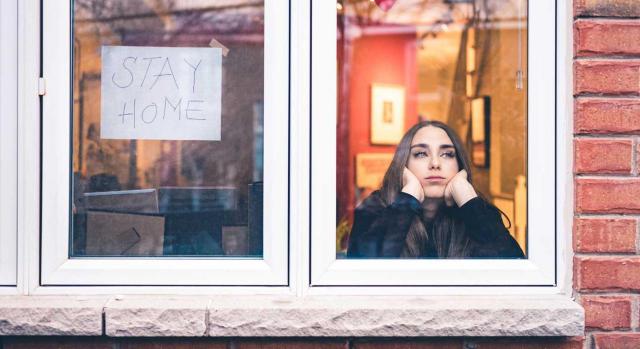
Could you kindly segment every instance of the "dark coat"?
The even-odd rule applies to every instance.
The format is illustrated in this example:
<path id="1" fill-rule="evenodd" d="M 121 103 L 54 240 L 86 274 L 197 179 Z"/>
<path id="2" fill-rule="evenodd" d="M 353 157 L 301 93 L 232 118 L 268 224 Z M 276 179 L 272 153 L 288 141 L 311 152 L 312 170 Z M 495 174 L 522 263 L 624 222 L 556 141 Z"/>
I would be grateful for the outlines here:
<path id="1" fill-rule="evenodd" d="M 411 224 L 415 217 L 420 217 L 429 232 L 430 226 L 422 217 L 423 208 L 420 202 L 411 195 L 400 192 L 392 205 L 385 205 L 378 190 L 369 196 L 363 203 L 356 208 L 353 227 L 349 239 L 349 245 L 347 254 L 348 258 L 399 258 L 404 247 L 406 238 Z M 446 208 L 455 219 L 461 220 L 469 237 L 468 254 L 467 258 L 525 258 L 524 254 L 519 246 L 503 225 L 500 213 L 496 208 L 489 204 L 483 199 L 478 197 L 469 201 L 459 208 Z M 427 246 L 423 247 L 424 252 L 422 258 L 441 258 L 436 251 L 433 239 L 429 239 Z"/>

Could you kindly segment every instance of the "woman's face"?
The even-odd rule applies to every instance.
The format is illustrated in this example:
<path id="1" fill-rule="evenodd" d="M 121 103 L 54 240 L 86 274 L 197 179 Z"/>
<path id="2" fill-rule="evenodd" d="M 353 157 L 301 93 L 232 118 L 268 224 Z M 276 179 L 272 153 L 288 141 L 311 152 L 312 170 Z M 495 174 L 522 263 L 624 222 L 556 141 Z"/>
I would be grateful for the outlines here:
<path id="1" fill-rule="evenodd" d="M 453 143 L 447 134 L 443 129 L 433 126 L 427 126 L 418 130 L 412 139 L 409 159 L 407 163 L 407 167 L 420 181 L 427 198 L 443 198 L 446 184 L 459 172 L 459 168 Z"/>

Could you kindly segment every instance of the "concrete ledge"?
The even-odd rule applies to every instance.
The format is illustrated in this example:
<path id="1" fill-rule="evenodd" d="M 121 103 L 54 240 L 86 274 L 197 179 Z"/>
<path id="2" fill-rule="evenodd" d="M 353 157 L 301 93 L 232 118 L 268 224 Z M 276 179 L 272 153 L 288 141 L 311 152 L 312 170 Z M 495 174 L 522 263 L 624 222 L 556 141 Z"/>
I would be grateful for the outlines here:
<path id="1" fill-rule="evenodd" d="M 584 311 L 579 305 L 564 297 L 509 297 L 505 296 L 485 297 L 341 297 L 312 297 L 293 299 L 281 299 L 254 297 L 228 299 L 222 298 L 213 299 L 210 306 L 208 332 L 209 336 L 256 336 L 299 337 L 303 336 L 362 337 L 483 336 L 579 336 L 584 334 Z"/>
<path id="2" fill-rule="evenodd" d="M 104 310 L 105 316 L 105 331 L 107 336 L 148 337 L 160 337 L 164 336 L 179 337 L 185 336 L 190 337 L 206 336 L 206 325 L 207 307 L 210 302 L 207 298 L 191 297 L 172 298 L 152 296 L 128 298 L 116 299 L 108 302 Z"/>
<path id="3" fill-rule="evenodd" d="M 103 331 L 102 325 L 103 321 L 102 317 L 104 306 L 109 298 L 105 297 L 76 297 L 42 296 L 35 297 L 23 296 L 1 296 L 0 301 L 0 335 L 4 336 L 41 335 L 90 336 L 102 335 Z"/>
<path id="4" fill-rule="evenodd" d="M 578 304 L 563 296 L 538 296 L 534 297 L 498 296 L 421 297 L 409 296 L 384 297 L 346 296 L 299 297 L 257 296 L 184 297 L 170 296 L 136 296 L 100 298 L 74 297 L 21 296 L 17 297 L 0 297 L 0 335 L 65 335 L 70 336 L 93 335 L 142 337 L 198 337 L 202 336 L 223 337 L 423 337 L 562 336 L 584 336 L 584 311 Z"/>

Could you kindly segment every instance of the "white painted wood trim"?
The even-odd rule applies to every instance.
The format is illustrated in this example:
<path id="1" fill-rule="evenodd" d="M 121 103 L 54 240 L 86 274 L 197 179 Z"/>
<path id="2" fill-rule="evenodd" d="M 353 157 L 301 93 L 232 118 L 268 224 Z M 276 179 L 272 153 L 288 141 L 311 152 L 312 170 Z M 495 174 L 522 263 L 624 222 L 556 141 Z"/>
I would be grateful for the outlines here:
<path id="1" fill-rule="evenodd" d="M 17 34 L 18 24 L 17 18 L 18 8 L 17 0 L 7 0 L 0 2 L 0 74 L 0 129 L 1 136 L 0 141 L 0 286 L 14 286 L 17 282 L 17 178 L 18 106 L 17 81 L 18 49 Z"/>
<path id="2" fill-rule="evenodd" d="M 19 74 L 18 89 L 19 93 L 18 120 L 19 135 L 18 152 L 18 232 L 19 257 L 18 262 L 18 289 L 20 293 L 29 293 L 32 287 L 39 285 L 39 257 L 40 188 L 40 99 L 37 93 L 38 81 L 40 74 L 40 0 L 25 0 L 19 2 L 19 63 L 18 70 Z"/>
<path id="3" fill-rule="evenodd" d="M 558 248 L 557 258 L 558 284 L 558 289 L 569 295 L 572 293 L 573 263 L 573 228 L 574 206 L 573 145 L 573 117 L 574 113 L 573 80 L 573 1 L 557 1 L 557 22 L 556 29 L 557 33 L 556 82 L 556 183 L 557 196 L 556 207 L 556 214 L 557 220 L 556 229 Z"/>
<path id="4" fill-rule="evenodd" d="M 556 274 L 556 248 L 565 247 L 564 243 L 555 245 L 555 223 L 557 211 L 552 203 L 556 203 L 554 163 L 556 148 L 549 131 L 555 123 L 555 108 L 556 96 L 553 86 L 555 79 L 555 18 L 547 14 L 556 12 L 554 0 L 529 1 L 529 96 L 528 114 L 529 140 L 528 184 L 529 190 L 529 260 L 429 260 L 412 261 L 400 260 L 336 260 L 335 255 L 335 211 L 336 193 L 335 179 L 336 69 L 336 22 L 335 3 L 311 2 L 313 41 L 311 60 L 313 67 L 310 73 L 312 81 L 311 163 L 311 285 L 315 286 L 312 293 L 335 292 L 322 290 L 324 286 L 359 286 L 363 293 L 385 293 L 384 289 L 390 293 L 398 291 L 392 286 L 439 286 L 438 290 L 423 290 L 429 294 L 441 292 L 443 287 L 468 286 L 518 286 L 529 291 L 558 293 Z M 458 290 L 463 293 L 476 293 L 478 288 L 468 287 L 474 291 Z M 387 288 L 369 288 L 365 286 L 383 286 Z M 415 288 L 406 292 L 415 292 L 422 288 Z"/>
<path id="5" fill-rule="evenodd" d="M 42 170 L 42 252 L 39 284 L 50 286 L 115 285 L 190 285 L 209 286 L 213 285 L 286 286 L 288 282 L 288 167 L 288 135 L 288 7 L 271 1 L 265 3 L 265 125 L 264 252 L 264 260 L 220 259 L 69 259 L 69 194 L 70 158 L 69 154 L 70 116 L 70 55 L 71 51 L 70 2 L 63 0 L 43 2 L 43 75 L 47 80 L 48 92 L 43 99 Z"/>

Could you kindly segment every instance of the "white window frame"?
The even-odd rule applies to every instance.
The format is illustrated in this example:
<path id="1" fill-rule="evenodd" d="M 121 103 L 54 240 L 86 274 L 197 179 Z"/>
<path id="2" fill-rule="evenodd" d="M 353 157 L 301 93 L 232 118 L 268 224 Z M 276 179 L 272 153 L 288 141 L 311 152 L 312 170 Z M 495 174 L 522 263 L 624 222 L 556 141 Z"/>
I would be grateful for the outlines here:
<path id="1" fill-rule="evenodd" d="M 570 51 L 570 8 L 553 0 L 530 0 L 528 13 L 529 51 L 528 69 L 529 85 L 528 124 L 528 193 L 529 259 L 522 260 L 337 260 L 335 247 L 336 157 L 336 17 L 336 4 L 317 1 L 311 2 L 311 106 L 311 174 L 310 269 L 308 294 L 360 293 L 377 294 L 419 293 L 440 294 L 447 292 L 479 294 L 484 293 L 553 293 L 566 292 L 565 288 L 570 284 L 569 258 L 572 209 L 570 159 L 571 120 L 570 93 L 571 70 Z M 553 142 L 548 135 L 556 135 Z"/>
<path id="2" fill-rule="evenodd" d="M 167 292 L 173 286 L 287 286 L 289 282 L 288 257 L 288 186 L 289 168 L 288 157 L 289 49 L 289 4 L 270 1 L 265 2 L 264 107 L 265 119 L 264 176 L 264 219 L 264 260 L 226 259 L 195 259 L 165 258 L 143 259 L 69 259 L 70 144 L 71 48 L 71 2 L 67 0 L 42 1 L 42 72 L 47 84 L 47 91 L 42 100 L 42 146 L 41 245 L 38 286 L 30 286 L 33 293 L 70 293 L 69 286 L 77 286 L 77 292 L 109 293 L 115 290 L 109 286 L 123 287 L 134 292 Z M 29 272 L 32 280 L 37 277 L 33 267 Z M 133 289 L 124 286 L 150 286 Z"/>
<path id="3" fill-rule="evenodd" d="M 17 65 L 18 50 L 17 33 L 18 26 L 17 21 L 17 1 L 9 0 L 0 2 L 0 70 L 0 130 L 0 265 L 0 286 L 15 286 L 17 282 L 17 254 L 18 250 L 17 241 L 17 168 L 18 122 Z"/>

